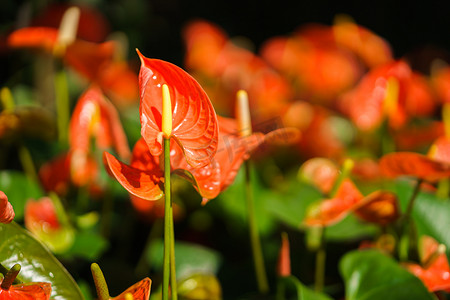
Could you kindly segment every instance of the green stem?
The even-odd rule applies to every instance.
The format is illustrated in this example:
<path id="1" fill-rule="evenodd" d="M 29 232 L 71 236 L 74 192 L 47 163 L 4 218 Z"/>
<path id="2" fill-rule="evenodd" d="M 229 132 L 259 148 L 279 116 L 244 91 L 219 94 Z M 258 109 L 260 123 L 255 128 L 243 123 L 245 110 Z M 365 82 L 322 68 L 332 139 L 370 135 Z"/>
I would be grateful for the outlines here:
<path id="1" fill-rule="evenodd" d="M 405 261 L 411 259 L 418 259 L 417 240 L 417 233 L 413 222 L 411 222 L 412 217 L 412 213 L 415 201 L 420 191 L 421 184 L 423 180 L 422 179 L 418 179 L 415 187 L 412 194 L 405 212 L 400 221 L 400 233 L 401 239 L 399 245 L 399 256 L 400 260 Z"/>
<path id="2" fill-rule="evenodd" d="M 320 292 L 322 292 L 324 287 L 325 267 L 326 258 L 325 243 L 325 227 L 322 227 L 320 240 L 320 244 L 316 254 L 315 278 L 315 291 Z"/>
<path id="3" fill-rule="evenodd" d="M 163 281 L 162 300 L 169 300 L 169 278 L 172 282 L 172 286 L 174 284 L 173 279 L 175 275 L 175 267 L 173 264 L 172 268 L 173 272 L 170 272 L 172 263 L 175 259 L 173 254 L 174 254 L 172 242 L 173 238 L 173 215 L 172 211 L 171 188 L 170 180 L 171 176 L 170 171 L 170 138 L 164 138 L 164 180 L 165 204 L 164 227 L 164 247 L 163 270 Z M 172 292 L 173 296 L 175 294 Z M 172 276 L 169 275 L 172 273 Z"/>
<path id="4" fill-rule="evenodd" d="M 19 158 L 25 173 L 28 179 L 35 182 L 39 182 L 37 173 L 30 153 L 28 149 L 24 145 L 20 144 L 18 150 Z"/>
<path id="5" fill-rule="evenodd" d="M 109 300 L 110 298 L 108 287 L 102 271 L 101 270 L 98 264 L 92 262 L 91 266 L 91 270 L 97 292 L 98 300 Z"/>
<path id="6" fill-rule="evenodd" d="M 269 289 L 267 277 L 264 262 L 261 244 L 258 230 L 256 222 L 254 204 L 253 192 L 251 182 L 251 166 L 250 161 L 246 161 L 245 164 L 246 186 L 246 195 L 248 215 L 250 236 L 252 250 L 255 270 L 259 293 L 264 294 L 268 293 Z"/>
<path id="7" fill-rule="evenodd" d="M 403 220 L 404 223 L 402 224 L 408 224 L 411 217 L 414 204 L 420 190 L 421 185 L 423 180 L 422 179 L 418 179 L 415 187 L 408 204 L 407 208 L 403 217 L 404 221 Z"/>
<path id="8" fill-rule="evenodd" d="M 285 298 L 285 290 L 286 290 L 284 281 L 283 281 L 281 277 L 278 281 L 277 285 L 276 300 L 284 300 Z"/>
<path id="9" fill-rule="evenodd" d="M 61 70 L 57 71 L 54 78 L 55 82 L 56 110 L 57 108 L 57 120 L 58 130 L 59 142 L 64 145 L 67 141 L 68 137 L 69 111 L 69 95 L 68 90 L 67 77 L 65 72 L 62 68 Z"/>
<path id="10" fill-rule="evenodd" d="M 173 205 L 170 206 L 170 211 L 171 231 L 170 229 L 171 234 L 171 238 L 170 259 L 170 282 L 171 288 L 172 300 L 176 300 L 178 299 L 177 294 L 177 286 L 176 275 L 175 254 L 175 244 L 174 231 L 173 210 Z"/>

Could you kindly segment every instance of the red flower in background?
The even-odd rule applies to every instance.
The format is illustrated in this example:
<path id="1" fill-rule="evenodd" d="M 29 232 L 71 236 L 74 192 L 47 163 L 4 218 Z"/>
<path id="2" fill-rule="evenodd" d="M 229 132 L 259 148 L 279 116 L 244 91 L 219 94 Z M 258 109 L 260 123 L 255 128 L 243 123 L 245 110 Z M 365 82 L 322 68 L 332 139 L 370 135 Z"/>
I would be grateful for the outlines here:
<path id="1" fill-rule="evenodd" d="M 411 152 L 396 152 L 385 155 L 381 158 L 379 163 L 382 171 L 387 177 L 409 176 L 413 176 L 427 181 L 434 182 L 446 177 L 450 176 L 450 139 L 444 136 L 437 139 L 431 147 L 427 155 Z"/>
<path id="2" fill-rule="evenodd" d="M 131 70 L 126 62 L 117 59 L 118 46 L 116 42 L 110 41 L 99 43 L 91 42 L 78 38 L 67 44 L 61 43 L 59 35 L 60 33 L 59 29 L 51 27 L 29 27 L 19 29 L 11 33 L 8 38 L 8 46 L 14 48 L 28 48 L 39 49 L 52 54 L 61 55 L 64 62 L 92 83 L 98 84 L 102 89 L 106 93 L 114 100 L 117 105 L 122 106 L 134 102 L 138 99 L 138 94 L 137 85 L 138 79 L 135 73 Z M 80 19 L 86 16 L 81 14 Z M 82 37 L 85 34 L 81 32 Z"/>
<path id="3" fill-rule="evenodd" d="M 0 191 L 0 223 L 10 223 L 14 219 L 15 215 L 13 208 L 7 197 L 4 192 Z"/>
<path id="4" fill-rule="evenodd" d="M 77 36 L 82 39 L 92 42 L 100 42 L 104 40 L 110 32 L 110 25 L 102 14 L 98 11 L 87 5 L 75 5 L 80 11 L 80 13 L 77 31 Z M 38 15 L 30 22 L 33 27 L 44 27 L 59 28 L 61 20 L 64 14 L 69 8 L 75 6 L 65 3 L 53 3 L 48 5 L 44 11 Z"/>
<path id="5" fill-rule="evenodd" d="M 409 263 L 405 263 L 404 265 L 411 273 L 420 278 L 429 291 L 432 292 L 443 290 L 450 292 L 450 270 L 448 260 L 445 251 L 445 246 L 441 244 L 441 245 L 432 238 L 428 236 L 422 236 L 420 242 L 421 264 Z"/>
<path id="6" fill-rule="evenodd" d="M 271 117 L 278 116 L 280 111 L 282 111 L 292 96 L 291 88 L 287 82 L 261 59 L 250 51 L 233 43 L 223 30 L 212 24 L 205 21 L 195 21 L 188 24 L 184 31 L 184 37 L 187 48 L 185 63 L 186 67 L 195 74 L 196 78 L 200 80 L 210 96 L 219 112 L 225 115 L 232 115 L 235 110 L 234 103 L 235 96 L 238 90 L 246 90 L 249 95 L 251 109 L 256 120 L 264 120 Z"/>
<path id="7" fill-rule="evenodd" d="M 41 241 L 49 247 L 49 249 L 55 253 L 63 253 L 69 249 L 73 244 L 75 238 L 75 234 L 73 228 L 68 222 L 67 217 L 62 208 L 58 209 L 56 205 L 49 197 L 44 197 L 36 201 L 31 199 L 26 202 L 24 215 L 25 227 L 37 237 Z"/>
<path id="8" fill-rule="evenodd" d="M 384 191 L 376 191 L 364 197 L 358 189 L 350 179 L 344 179 L 337 188 L 335 186 L 339 171 L 335 165 L 331 161 L 321 158 L 314 158 L 305 162 L 299 171 L 299 176 L 318 188 L 323 193 L 327 195 L 331 193 L 331 199 L 326 199 L 312 205 L 310 208 L 304 221 L 307 226 L 330 226 L 340 221 L 350 213 L 354 212 L 356 216 L 365 221 L 383 225 L 393 222 L 399 217 L 399 209 L 396 196 L 390 192 Z M 337 190 L 333 194 L 333 189 Z"/>
<path id="9" fill-rule="evenodd" d="M 78 186 L 83 186 L 88 185 L 92 193 L 100 193 L 102 189 L 98 180 L 99 168 L 92 149 L 91 141 L 95 142 L 96 149 L 103 151 L 111 148 L 115 150 L 122 159 L 128 160 L 130 156 L 130 152 L 127 139 L 122 127 L 119 116 L 114 106 L 104 96 L 99 88 L 94 85 L 81 95 L 73 112 L 69 126 L 69 152 L 58 157 L 42 166 L 39 173 L 43 186 L 49 191 L 54 191 L 61 195 L 66 194 L 69 188 L 70 182 Z"/>
<path id="10" fill-rule="evenodd" d="M 361 80 L 356 87 L 341 96 L 338 102 L 338 106 L 343 113 L 349 116 L 358 128 L 365 131 L 369 131 L 379 127 L 385 118 L 388 120 L 390 127 L 397 129 L 405 125 L 408 120 L 412 117 L 421 117 L 431 115 L 434 111 L 436 104 L 431 90 L 423 76 L 412 71 L 408 65 L 402 61 L 397 61 L 377 67 L 366 74 Z"/>

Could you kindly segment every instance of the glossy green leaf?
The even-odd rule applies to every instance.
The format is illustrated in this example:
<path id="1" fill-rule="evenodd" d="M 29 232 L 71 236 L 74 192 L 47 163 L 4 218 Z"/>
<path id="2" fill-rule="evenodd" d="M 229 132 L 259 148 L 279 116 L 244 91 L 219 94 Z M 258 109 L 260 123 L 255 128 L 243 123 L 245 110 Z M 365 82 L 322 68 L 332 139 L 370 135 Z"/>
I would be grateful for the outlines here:
<path id="1" fill-rule="evenodd" d="M 236 226 L 236 230 L 242 233 L 242 228 L 248 227 L 247 214 L 248 216 L 247 203 L 245 200 L 245 178 L 243 168 L 235 178 L 235 182 L 222 193 L 219 195 L 218 199 L 211 201 L 210 206 L 218 210 L 221 216 L 225 217 L 231 226 Z M 254 197 L 255 218 L 260 233 L 263 235 L 270 233 L 274 228 L 275 224 L 274 219 L 270 213 L 270 205 L 268 204 L 271 199 L 278 196 L 272 191 L 263 187 L 253 167 L 252 170 L 252 185 Z"/>
<path id="2" fill-rule="evenodd" d="M 346 300 L 390 300 L 415 299 L 430 300 L 434 299 L 419 279 L 400 266 L 395 260 L 376 250 L 364 250 L 362 251 L 354 251 L 349 253 L 344 256 L 340 263 L 340 270 L 345 283 L 346 295 Z"/>
<path id="3" fill-rule="evenodd" d="M 19 276 L 23 282 L 50 282 L 52 285 L 52 292 L 51 297 L 56 300 L 75 299 L 84 299 L 79 289 L 74 280 L 71 276 L 58 260 L 50 253 L 48 249 L 39 242 L 20 226 L 13 222 L 9 224 L 0 224 L 0 263 L 6 267 L 10 267 L 17 263 L 22 266 Z"/>
<path id="4" fill-rule="evenodd" d="M 176 266 L 177 278 L 184 278 L 195 273 L 208 274 L 217 274 L 219 268 L 222 261 L 222 259 L 219 253 L 211 249 L 196 244 L 183 242 L 176 242 L 175 245 Z M 158 270 L 162 269 L 163 255 L 163 243 L 160 239 L 152 243 L 152 245 L 147 253 L 147 258 L 151 265 Z"/>
<path id="5" fill-rule="evenodd" d="M 14 209 L 16 221 L 22 221 L 24 214 L 24 209 L 26 201 L 31 198 L 37 199 L 43 196 L 43 192 L 39 185 L 35 182 L 26 177 L 24 173 L 16 171 L 0 171 L 0 190 L 4 192 L 7 196 L 9 201 L 12 205 Z"/>
<path id="6" fill-rule="evenodd" d="M 281 285 L 285 285 L 285 287 L 287 287 L 292 284 L 295 288 L 298 300 L 329 300 L 333 299 L 331 298 L 325 294 L 317 292 L 307 287 L 300 282 L 296 277 L 292 276 L 287 276 L 289 277 L 283 277 L 279 279 Z M 283 298 L 284 300 L 284 296 L 283 294 Z"/>
<path id="7" fill-rule="evenodd" d="M 413 219 L 416 224 L 419 235 L 425 234 L 433 237 L 438 241 L 446 245 L 448 250 L 450 247 L 450 204 L 449 199 L 443 199 L 439 198 L 434 194 L 426 192 L 421 192 L 416 199 L 413 209 Z M 405 208 L 412 194 L 414 187 L 406 182 L 399 182 L 397 186 L 397 193 L 403 208 Z"/>

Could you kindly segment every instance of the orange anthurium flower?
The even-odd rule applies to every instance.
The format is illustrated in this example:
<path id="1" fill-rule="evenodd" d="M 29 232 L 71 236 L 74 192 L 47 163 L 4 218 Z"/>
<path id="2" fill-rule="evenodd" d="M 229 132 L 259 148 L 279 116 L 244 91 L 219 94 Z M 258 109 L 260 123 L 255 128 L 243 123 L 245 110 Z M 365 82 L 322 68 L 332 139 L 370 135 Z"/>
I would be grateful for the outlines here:
<path id="1" fill-rule="evenodd" d="M 363 198 L 363 196 L 352 182 L 351 180 L 347 179 L 342 182 L 334 198 L 325 200 L 321 202 L 316 206 L 312 207 L 308 213 L 304 222 L 308 226 L 329 226 L 338 222 L 350 213 Z"/>
<path id="2" fill-rule="evenodd" d="M 427 181 L 434 182 L 450 176 L 450 139 L 444 136 L 437 139 L 430 149 L 429 153 L 426 155 L 410 152 L 398 152 L 387 154 L 380 159 L 380 168 L 385 175 L 389 177 L 396 177 L 404 175 L 409 176 L 413 176 Z"/>
<path id="3" fill-rule="evenodd" d="M 188 24 L 183 32 L 187 47 L 185 66 L 196 74 L 198 79 L 204 79 L 204 87 L 208 89 L 208 93 L 214 101 L 214 106 L 223 114 L 232 115 L 234 108 L 234 99 L 237 91 L 242 89 L 248 91 L 252 112 L 255 119 L 266 120 L 271 117 L 278 116 L 292 96 L 291 87 L 285 79 L 267 65 L 267 63 L 250 51 L 237 45 L 218 27 L 213 24 L 203 21 L 196 21 Z"/>
<path id="4" fill-rule="evenodd" d="M 443 290 L 450 292 L 450 269 L 444 245 L 440 245 L 432 238 L 428 236 L 423 236 L 420 241 L 421 251 L 421 264 L 405 263 L 404 265 L 411 273 L 420 278 L 429 291 L 432 292 Z"/>
<path id="5" fill-rule="evenodd" d="M 102 43 L 94 43 L 79 39 L 75 39 L 72 43 L 68 44 L 65 48 L 62 59 L 68 65 L 90 81 L 96 83 L 118 103 L 136 101 L 138 97 L 137 85 L 138 81 L 137 75 L 133 72 L 125 62 L 115 60 L 115 54 L 117 50 L 117 44 L 113 41 L 109 41 Z M 59 30 L 56 28 L 44 27 L 29 27 L 19 29 L 10 34 L 8 38 L 8 45 L 13 48 L 29 48 L 40 49 L 49 53 L 53 54 L 58 45 L 58 38 Z M 116 78 L 121 76 L 122 80 L 119 82 Z"/>
<path id="6" fill-rule="evenodd" d="M 85 40 L 93 42 L 99 42 L 104 40 L 109 33 L 109 25 L 105 17 L 100 12 L 95 10 L 91 7 L 84 5 L 80 6 L 76 5 L 80 11 L 79 21 L 77 31 L 77 36 Z M 46 7 L 44 11 L 31 21 L 32 26 L 41 26 L 57 28 L 59 27 L 62 18 L 67 9 L 74 6 L 73 4 L 63 3 L 51 3 Z"/>
<path id="7" fill-rule="evenodd" d="M 357 217 L 367 222 L 374 223 L 381 225 L 386 225 L 392 223 L 398 219 L 400 215 L 399 209 L 398 200 L 396 195 L 392 193 L 384 191 L 377 191 L 370 194 L 366 197 L 355 207 L 354 212 Z"/>
<path id="8" fill-rule="evenodd" d="M 44 197 L 38 201 L 30 200 L 32 201 L 27 201 L 25 209 L 25 225 L 27 229 L 34 233 L 41 230 L 45 229 L 46 231 L 57 230 L 61 227 L 61 225 L 56 214 L 55 208 L 50 198 Z"/>
<path id="9" fill-rule="evenodd" d="M 70 121 L 69 134 L 69 143 L 71 150 L 88 153 L 91 147 L 89 142 L 93 136 L 98 147 L 102 150 L 113 147 L 122 159 L 128 159 L 130 155 L 127 139 L 120 122 L 120 118 L 116 109 L 103 95 L 100 89 L 95 86 L 91 86 L 88 90 L 81 95 L 74 110 Z"/>
<path id="10" fill-rule="evenodd" d="M 394 194 L 386 191 L 376 191 L 364 197 L 350 179 L 345 178 L 335 192 L 336 187 L 334 187 L 339 179 L 339 171 L 335 164 L 330 160 L 323 158 L 314 158 L 305 162 L 300 169 L 298 174 L 299 179 L 308 181 L 319 189 L 323 194 L 328 195 L 331 193 L 331 198 L 312 205 L 306 217 L 305 222 L 306 226 L 328 226 L 337 223 L 350 213 L 355 212 L 356 216 L 365 221 L 376 223 L 382 225 L 395 221 L 399 217 L 399 212 L 397 198 Z M 343 172 L 349 172 L 354 161 L 344 162 Z"/>
<path id="11" fill-rule="evenodd" d="M 36 201 L 31 199 L 26 202 L 24 218 L 26 228 L 36 236 L 49 247 L 49 249 L 56 253 L 63 253 L 73 245 L 74 239 L 74 231 L 68 222 L 65 213 L 61 210 L 57 214 L 57 209 L 52 200 L 48 197 L 44 197 Z"/>
<path id="12" fill-rule="evenodd" d="M 9 223 L 14 219 L 15 215 L 13 208 L 7 197 L 4 192 L 0 191 L 0 223 Z"/>
<path id="13" fill-rule="evenodd" d="M 329 226 L 335 224 L 340 221 L 350 213 L 355 212 L 356 216 L 366 221 L 383 225 L 387 224 L 396 220 L 399 216 L 397 198 L 394 194 L 386 191 L 377 191 L 372 193 L 365 197 L 360 192 L 351 180 L 347 179 L 342 182 L 334 198 L 325 200 L 311 208 L 304 221 L 307 226 Z"/>
<path id="14" fill-rule="evenodd" d="M 151 286 L 152 281 L 147 277 L 133 285 L 127 289 L 122 293 L 119 295 L 115 297 L 111 298 L 111 300 L 126 300 L 131 299 L 126 297 L 127 294 L 131 294 L 133 300 L 147 300 L 149 299 Z"/>
<path id="15" fill-rule="evenodd" d="M 298 89 L 296 96 L 304 99 L 308 99 L 324 103 L 328 103 L 335 100 L 336 96 L 352 86 L 358 79 L 362 73 L 361 66 L 355 58 L 347 52 L 339 48 L 333 43 L 328 43 L 328 37 L 318 37 L 323 31 L 319 28 L 312 26 L 308 26 L 292 37 L 278 37 L 271 39 L 264 45 L 261 53 L 263 58 L 272 66 L 286 76 L 293 79 L 297 85 Z"/>
<path id="16" fill-rule="evenodd" d="M 299 179 L 309 182 L 314 186 L 318 188 L 324 195 L 329 194 L 339 174 L 339 170 L 335 164 L 331 160 L 324 158 L 313 158 L 308 160 L 303 164 L 299 170 L 298 175 Z"/>
<path id="17" fill-rule="evenodd" d="M 335 40 L 339 46 L 347 48 L 357 55 L 369 68 L 373 68 L 389 62 L 393 60 L 392 51 L 389 44 L 386 41 L 369 30 L 360 25 L 356 24 L 348 17 L 344 16 L 336 17 L 336 21 L 332 28 Z"/>
<path id="18" fill-rule="evenodd" d="M 387 118 L 391 127 L 397 129 L 403 126 L 411 116 L 418 116 L 429 115 L 434 111 L 435 107 L 434 99 L 431 94 L 431 90 L 421 75 L 414 73 L 406 63 L 402 61 L 396 61 L 376 68 L 367 73 L 355 88 L 342 95 L 338 101 L 338 104 L 342 112 L 348 115 L 358 128 L 365 131 L 369 131 L 379 127 L 385 118 Z"/>
<path id="19" fill-rule="evenodd" d="M 103 95 L 100 89 L 95 86 L 91 86 L 79 99 L 71 117 L 69 128 L 70 164 L 70 173 L 73 183 L 79 186 L 85 185 L 95 180 L 97 173 L 97 163 L 91 158 L 91 147 L 90 142 L 94 136 L 96 144 L 98 149 L 103 150 L 113 147 L 122 159 L 129 159 L 130 155 L 127 139 L 120 122 L 119 116 L 115 108 Z"/>
<path id="20" fill-rule="evenodd" d="M 432 74 L 431 80 L 433 88 L 435 91 L 437 95 L 439 100 L 443 103 L 450 103 L 450 67 L 443 67 L 437 71 Z"/>
<path id="21" fill-rule="evenodd" d="M 152 155 L 159 156 L 162 152 L 162 92 L 161 88 L 165 83 L 168 87 L 171 95 L 172 109 L 172 125 L 173 129 L 171 135 L 182 149 L 188 163 L 196 168 L 208 165 L 217 150 L 218 130 L 217 118 L 213 107 L 208 97 L 196 80 L 180 68 L 170 63 L 155 59 L 149 59 L 145 57 L 138 51 L 142 63 L 139 75 L 140 98 L 141 96 L 140 107 L 141 134 L 147 144 Z"/>
<path id="22" fill-rule="evenodd" d="M 7 289 L 2 288 L 1 285 L 4 279 L 0 279 L 0 299 L 3 300 L 49 300 L 51 293 L 51 283 L 39 282 L 24 283 L 12 285 Z"/>
<path id="23" fill-rule="evenodd" d="M 176 141 L 171 141 L 171 168 L 173 172 L 183 177 L 194 184 L 194 185 L 204 199 L 204 203 L 209 199 L 213 199 L 222 191 L 232 183 L 243 161 L 248 158 L 250 152 L 264 141 L 264 136 L 260 133 L 254 134 L 245 138 L 241 138 L 238 133 L 236 120 L 218 117 L 220 129 L 219 136 L 218 150 L 216 154 L 209 164 L 200 168 L 195 168 L 188 164 L 181 149 Z M 152 200 L 157 200 L 163 196 L 162 184 L 163 180 L 163 172 L 160 167 L 160 157 L 152 155 L 145 141 L 142 137 L 134 147 L 130 166 L 120 162 L 113 156 L 106 152 L 104 153 L 105 163 L 111 174 L 133 195 L 143 199 Z"/>

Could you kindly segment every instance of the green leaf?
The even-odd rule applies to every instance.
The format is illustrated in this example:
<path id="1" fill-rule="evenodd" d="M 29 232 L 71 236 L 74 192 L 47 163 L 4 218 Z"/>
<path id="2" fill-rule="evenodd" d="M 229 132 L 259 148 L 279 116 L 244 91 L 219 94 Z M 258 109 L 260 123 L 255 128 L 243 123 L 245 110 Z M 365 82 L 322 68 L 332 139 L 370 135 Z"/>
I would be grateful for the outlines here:
<path id="1" fill-rule="evenodd" d="M 184 278 L 194 273 L 209 274 L 217 274 L 222 258 L 219 253 L 211 249 L 195 244 L 183 242 L 176 242 L 175 245 L 176 266 L 177 278 Z M 162 240 L 155 240 L 147 253 L 147 260 L 154 266 L 156 270 L 162 270 L 163 254 L 163 248 L 164 246 Z"/>
<path id="2" fill-rule="evenodd" d="M 333 225 L 328 227 L 325 231 L 325 235 L 327 240 L 332 241 L 347 241 L 356 240 L 373 236 L 378 230 L 376 226 L 366 223 L 359 221 L 352 213 L 345 218 L 341 221 Z"/>
<path id="3" fill-rule="evenodd" d="M 43 196 L 43 193 L 39 185 L 35 182 L 26 177 L 24 173 L 16 171 L 0 171 L 0 190 L 4 192 L 8 198 L 14 209 L 16 221 L 22 221 L 24 214 L 24 209 L 26 201 L 31 198 L 37 199 Z"/>
<path id="4" fill-rule="evenodd" d="M 447 249 L 450 249 L 450 203 L 449 199 L 443 199 L 439 198 L 434 194 L 424 192 L 418 193 L 418 195 L 414 204 L 413 211 L 413 218 L 416 224 L 419 235 L 428 235 L 433 237 L 438 241 L 446 245 Z M 409 200 L 412 194 L 413 186 L 404 181 L 400 181 L 397 186 L 397 191 L 402 207 L 406 207 Z"/>
<path id="5" fill-rule="evenodd" d="M 65 253 L 65 255 L 78 257 L 83 258 L 89 261 L 96 261 L 104 251 L 108 248 L 109 244 L 107 240 L 98 234 L 88 231 L 82 231 L 76 233 L 74 243 L 70 249 Z"/>
<path id="6" fill-rule="evenodd" d="M 297 299 L 300 300 L 329 300 L 333 299 L 331 298 L 325 294 L 317 292 L 307 287 L 300 282 L 296 277 L 292 276 L 288 276 L 286 277 L 282 277 L 279 279 L 281 284 L 288 285 L 286 284 L 292 285 L 295 287 L 297 295 Z M 284 294 L 282 298 L 283 300 L 284 298 Z"/>
<path id="7" fill-rule="evenodd" d="M 50 282 L 52 285 L 52 292 L 51 297 L 56 300 L 73 299 L 84 299 L 81 292 L 72 277 L 62 265 L 50 252 L 47 248 L 33 237 L 25 230 L 14 222 L 9 224 L 0 224 L 0 263 L 4 266 L 9 268 L 18 262 L 21 266 L 20 279 L 25 282 Z"/>
<path id="8" fill-rule="evenodd" d="M 304 183 L 299 183 L 294 176 L 295 181 L 291 180 L 290 188 L 287 192 L 278 194 L 277 197 L 271 197 L 268 201 L 268 209 L 274 216 L 282 222 L 294 228 L 304 228 L 303 221 L 306 215 L 307 209 L 311 204 L 321 199 L 322 197 L 321 193 L 316 189 L 309 185 Z"/>
<path id="9" fill-rule="evenodd" d="M 346 290 L 346 300 L 377 300 L 381 299 L 386 300 L 419 299 L 425 300 L 430 299 L 434 299 L 427 289 L 422 283 L 420 279 L 410 273 L 391 258 L 380 252 L 375 250 L 365 250 L 361 251 L 354 251 L 347 254 L 343 257 L 340 263 L 340 270 L 344 279 Z"/>
<path id="10" fill-rule="evenodd" d="M 231 219 L 230 225 L 235 226 L 237 231 L 242 232 L 242 228 L 248 227 L 247 215 L 248 217 L 247 203 L 245 197 L 245 178 L 243 170 L 242 168 L 236 177 L 235 182 L 224 192 L 219 195 L 219 199 L 212 201 L 209 205 L 217 209 L 221 216 L 225 217 L 228 221 Z M 268 203 L 272 198 L 277 196 L 273 191 L 264 188 L 259 180 L 258 175 L 254 170 L 256 168 L 253 168 L 251 175 L 254 198 L 255 217 L 259 232 L 263 235 L 270 233 L 274 228 L 275 224 L 274 219 L 270 213 L 270 207 Z"/>

